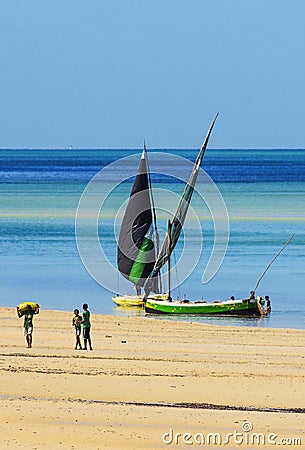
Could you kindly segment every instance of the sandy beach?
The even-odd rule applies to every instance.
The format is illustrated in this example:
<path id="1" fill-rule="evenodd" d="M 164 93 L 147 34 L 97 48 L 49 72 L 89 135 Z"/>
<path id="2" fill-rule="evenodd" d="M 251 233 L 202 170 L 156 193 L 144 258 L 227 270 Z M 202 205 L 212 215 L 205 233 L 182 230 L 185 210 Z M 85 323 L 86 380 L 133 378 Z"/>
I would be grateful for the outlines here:
<path id="1" fill-rule="evenodd" d="M 117 317 L 92 314 L 92 333 L 93 351 L 75 351 L 72 313 L 42 310 L 34 321 L 33 349 L 26 348 L 21 319 L 18 320 L 15 309 L 1 308 L 2 320 L 0 346 L 1 391 L 0 395 L 2 448 L 51 449 L 125 449 L 204 448 L 272 448 L 276 445 L 285 445 L 291 448 L 304 448 L 305 392 L 305 330 L 223 327 L 161 320 L 145 317 Z"/>

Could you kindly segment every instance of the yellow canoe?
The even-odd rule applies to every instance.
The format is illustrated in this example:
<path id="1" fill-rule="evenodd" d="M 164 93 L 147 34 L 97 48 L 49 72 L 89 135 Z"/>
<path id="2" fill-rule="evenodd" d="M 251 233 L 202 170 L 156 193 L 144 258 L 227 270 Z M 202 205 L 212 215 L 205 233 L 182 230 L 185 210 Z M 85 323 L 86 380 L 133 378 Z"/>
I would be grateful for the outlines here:
<path id="1" fill-rule="evenodd" d="M 139 296 L 135 295 L 134 296 L 130 295 L 120 296 L 122 295 L 117 295 L 111 298 L 116 305 L 121 306 L 137 306 L 141 307 L 143 304 L 143 296 Z"/>
<path id="2" fill-rule="evenodd" d="M 140 296 L 136 295 L 117 295 L 112 297 L 112 300 L 116 305 L 121 306 L 135 306 L 142 307 L 143 305 L 143 295 Z M 168 294 L 154 294 L 149 296 L 149 298 L 156 300 L 167 300 L 168 298 Z"/>

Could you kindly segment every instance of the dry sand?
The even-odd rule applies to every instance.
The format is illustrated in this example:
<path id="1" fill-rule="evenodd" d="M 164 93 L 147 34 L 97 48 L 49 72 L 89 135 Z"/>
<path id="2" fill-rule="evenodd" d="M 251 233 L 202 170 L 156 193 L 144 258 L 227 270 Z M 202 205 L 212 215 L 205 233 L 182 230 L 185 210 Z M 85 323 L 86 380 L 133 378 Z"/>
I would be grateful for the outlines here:
<path id="1" fill-rule="evenodd" d="M 145 317 L 120 317 L 92 315 L 92 331 L 93 351 L 74 351 L 74 333 L 71 325 L 72 313 L 42 310 L 34 319 L 33 349 L 26 348 L 22 327 L 22 319 L 18 319 L 15 310 L 1 307 L 0 363 L 1 377 L 0 407 L 1 411 L 1 448 L 46 449 L 107 449 L 224 448 L 274 448 L 279 445 L 291 448 L 305 448 L 305 330 L 220 327 L 161 320 Z"/>

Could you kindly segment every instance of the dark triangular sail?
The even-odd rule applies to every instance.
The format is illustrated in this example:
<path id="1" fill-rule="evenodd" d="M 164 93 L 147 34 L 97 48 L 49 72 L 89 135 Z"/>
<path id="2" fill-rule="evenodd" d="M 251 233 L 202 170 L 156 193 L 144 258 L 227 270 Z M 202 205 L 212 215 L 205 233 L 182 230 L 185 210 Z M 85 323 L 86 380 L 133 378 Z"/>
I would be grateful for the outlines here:
<path id="1" fill-rule="evenodd" d="M 208 142 L 216 120 L 218 116 L 218 113 L 214 118 L 201 148 L 196 159 L 192 173 L 186 185 L 182 196 L 178 205 L 172 221 L 170 240 L 170 253 L 172 252 L 176 245 L 180 235 L 185 219 L 192 196 L 197 179 L 199 171 L 205 152 Z M 144 288 L 146 296 L 151 292 L 154 280 L 159 276 L 160 270 L 165 263 L 167 262 L 169 253 L 168 252 L 168 236 L 166 236 L 164 240 L 160 251 L 152 271 L 145 283 Z"/>
<path id="2" fill-rule="evenodd" d="M 144 148 L 135 180 L 132 189 L 127 207 L 122 221 L 118 243 L 118 269 L 123 276 L 138 286 L 142 286 L 151 272 L 155 262 L 155 248 L 153 240 L 152 210 L 146 156 L 146 149 Z M 155 290 L 153 286 L 151 290 Z"/>

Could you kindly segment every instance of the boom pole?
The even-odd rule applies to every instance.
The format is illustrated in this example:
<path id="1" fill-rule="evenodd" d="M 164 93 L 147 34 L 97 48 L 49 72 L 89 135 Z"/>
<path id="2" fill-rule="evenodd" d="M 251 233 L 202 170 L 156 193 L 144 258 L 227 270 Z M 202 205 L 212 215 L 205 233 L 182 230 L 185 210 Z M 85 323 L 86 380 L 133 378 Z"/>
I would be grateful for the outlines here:
<path id="1" fill-rule="evenodd" d="M 293 238 L 295 235 L 296 234 L 292 234 L 290 238 L 287 241 L 281 248 L 277 253 L 275 256 L 269 263 L 258 280 L 256 284 L 254 290 L 253 288 L 254 294 L 257 289 L 262 279 L 270 267 L 273 263 L 278 257 L 290 242 Z"/>

